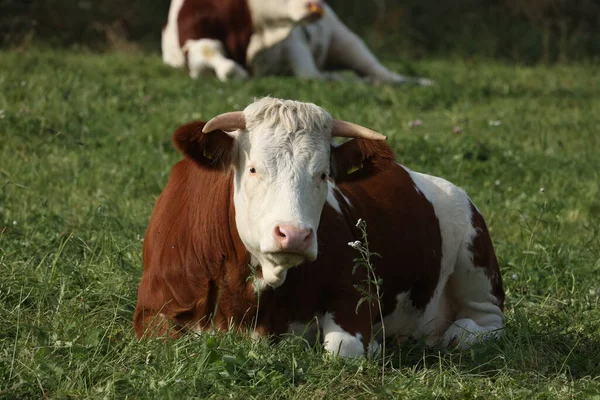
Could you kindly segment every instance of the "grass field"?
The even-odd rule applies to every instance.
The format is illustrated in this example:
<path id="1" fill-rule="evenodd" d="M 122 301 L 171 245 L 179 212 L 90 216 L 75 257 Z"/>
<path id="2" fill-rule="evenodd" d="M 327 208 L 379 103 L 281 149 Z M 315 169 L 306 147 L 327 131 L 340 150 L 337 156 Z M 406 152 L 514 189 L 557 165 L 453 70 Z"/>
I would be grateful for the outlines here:
<path id="1" fill-rule="evenodd" d="M 172 398 L 298 398 L 541 399 L 600 398 L 600 67 L 592 65 L 526 68 L 483 61 L 426 61 L 410 66 L 395 65 L 399 71 L 414 70 L 439 82 L 432 88 L 370 86 L 354 81 L 340 83 L 271 79 L 224 84 L 214 80 L 189 81 L 183 73 L 163 66 L 159 57 L 36 52 L 0 54 L 0 379 L 0 398 Z M 382 382 L 381 359 L 338 360 L 327 357 L 320 348 L 308 348 L 298 339 L 288 339 L 275 345 L 230 334 L 187 338 L 174 342 L 136 341 L 131 323 L 142 266 L 141 255 L 143 234 L 154 202 L 165 184 L 171 167 L 180 157 L 169 141 L 173 130 L 184 122 L 242 108 L 256 97 L 266 95 L 316 102 L 337 117 L 359 123 L 386 134 L 400 162 L 415 170 L 442 176 L 465 188 L 487 218 L 501 265 L 507 294 L 506 327 L 504 338 L 464 352 L 427 349 L 417 342 L 406 343 L 389 354 Z"/>

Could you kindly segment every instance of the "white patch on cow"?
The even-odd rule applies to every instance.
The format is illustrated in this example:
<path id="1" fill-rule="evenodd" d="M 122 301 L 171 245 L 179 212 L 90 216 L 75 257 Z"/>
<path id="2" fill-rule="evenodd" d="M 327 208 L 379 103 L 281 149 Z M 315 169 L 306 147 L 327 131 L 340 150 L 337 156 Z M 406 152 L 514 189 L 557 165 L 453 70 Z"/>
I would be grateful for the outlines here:
<path id="1" fill-rule="evenodd" d="M 183 6 L 184 0 L 172 0 L 170 6 L 166 25 L 162 32 L 162 39 L 161 43 L 163 62 L 168 65 L 179 68 L 184 66 L 185 62 L 185 58 L 179 42 L 179 37 L 178 18 L 181 7 Z"/>
<path id="2" fill-rule="evenodd" d="M 268 26 L 272 26 L 277 25 L 282 26 L 313 22 L 320 17 L 314 13 L 307 6 L 308 0 L 246 0 L 248 5 L 253 25 L 256 31 Z"/>
<path id="3" fill-rule="evenodd" d="M 187 54 L 187 58 L 189 73 L 190 77 L 194 79 L 205 73 L 214 72 L 217 77 L 220 81 L 226 81 L 233 78 L 247 78 L 248 74 L 241 66 L 234 61 L 226 57 L 224 48 L 220 41 L 211 39 L 201 39 L 197 40 L 187 40 L 182 49 Z"/>
<path id="4" fill-rule="evenodd" d="M 472 254 L 470 247 L 476 235 L 472 220 L 470 200 L 464 190 L 441 178 L 414 172 L 402 166 L 409 173 L 415 184 L 415 188 L 432 204 L 439 223 L 442 241 L 442 254 L 440 276 L 432 298 L 415 326 L 412 336 L 419 337 L 424 336 L 429 338 L 429 343 L 434 343 L 441 339 L 446 346 L 463 337 L 462 343 L 466 346 L 472 344 L 479 335 L 497 331 L 503 327 L 503 315 L 496 298 L 492 295 L 491 284 L 483 268 L 475 267 L 472 262 Z"/>
<path id="5" fill-rule="evenodd" d="M 336 197 L 336 190 L 339 194 L 340 193 L 335 186 L 334 182 L 328 181 L 328 187 L 327 202 L 337 213 L 341 215 L 342 211 L 339 203 Z"/>
<path id="6" fill-rule="evenodd" d="M 358 357 L 364 355 L 364 347 L 362 341 L 362 337 L 360 334 L 352 335 L 336 324 L 332 313 L 326 313 L 320 321 L 323 330 L 324 340 L 324 348 L 332 355 L 343 357 Z"/>
<path id="7" fill-rule="evenodd" d="M 304 262 L 316 259 L 318 249 L 316 236 L 322 210 L 328 195 L 327 178 L 330 166 L 331 116 L 321 108 L 312 104 L 268 98 L 263 98 L 248 106 L 244 111 L 247 132 L 237 134 L 237 150 L 234 179 L 234 201 L 236 212 L 236 224 L 241 239 L 248 250 L 259 262 L 265 282 L 272 287 L 280 286 L 284 282 L 288 269 Z M 292 228 L 299 232 L 312 232 L 305 241 L 306 247 L 290 249 L 283 248 L 277 234 L 279 227 Z"/>

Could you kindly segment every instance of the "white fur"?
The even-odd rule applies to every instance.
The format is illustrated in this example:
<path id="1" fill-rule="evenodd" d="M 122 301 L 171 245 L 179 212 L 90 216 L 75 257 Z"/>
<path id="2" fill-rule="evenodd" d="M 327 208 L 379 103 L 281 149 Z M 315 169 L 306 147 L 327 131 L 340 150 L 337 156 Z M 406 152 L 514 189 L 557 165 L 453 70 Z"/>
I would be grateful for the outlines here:
<path id="1" fill-rule="evenodd" d="M 200 39 L 198 40 L 187 40 L 182 50 L 187 53 L 189 74 L 191 78 L 195 79 L 203 73 L 214 72 L 220 81 L 226 81 L 232 78 L 247 78 L 248 74 L 239 64 L 225 56 L 225 51 L 220 41 L 209 39 Z"/>
<path id="2" fill-rule="evenodd" d="M 324 348 L 333 355 L 344 357 L 358 357 L 364 355 L 364 347 L 362 341 L 362 337 L 360 334 L 352 335 L 335 323 L 334 315 L 330 313 L 326 313 L 320 321 L 323 330 L 324 340 Z"/>
<path id="3" fill-rule="evenodd" d="M 335 185 L 332 181 L 328 181 L 327 183 L 328 187 L 328 192 L 326 201 L 338 214 L 342 214 L 342 211 L 339 203 L 335 195 L 336 189 Z"/>
<path id="4" fill-rule="evenodd" d="M 168 16 L 167 24 L 162 32 L 162 39 L 161 43 L 162 49 L 163 62 L 168 65 L 178 68 L 183 67 L 185 63 L 185 58 L 179 42 L 178 17 L 181 7 L 183 6 L 184 0 L 172 0 L 170 6 Z"/>
<path id="5" fill-rule="evenodd" d="M 330 190 L 326 179 L 321 179 L 322 174 L 328 175 L 330 166 L 331 116 L 321 108 L 312 104 L 268 98 L 263 98 L 248 106 L 244 111 L 247 131 L 237 133 L 232 136 L 237 137 L 234 170 L 234 199 L 237 229 L 243 242 L 248 250 L 261 266 L 264 282 L 273 287 L 279 287 L 285 280 L 288 269 L 307 260 L 315 260 L 318 251 L 316 234 L 322 211 Z M 276 226 L 284 224 L 314 231 L 312 242 L 305 254 L 278 253 L 279 246 L 273 235 Z M 257 173 L 251 173 L 250 168 L 255 168 Z"/>
<path id="6" fill-rule="evenodd" d="M 247 54 L 248 62 L 255 75 L 292 75 L 302 77 L 325 78 L 330 77 L 325 71 L 328 65 L 334 65 L 353 70 L 369 80 L 394 83 L 413 82 L 422 85 L 432 85 L 432 81 L 422 78 L 413 79 L 394 73 L 382 65 L 359 37 L 343 24 L 331 8 L 325 4 L 325 15 L 319 20 L 305 26 L 289 24 L 265 24 L 252 35 Z"/>
<path id="7" fill-rule="evenodd" d="M 308 0 L 247 0 L 253 24 L 256 30 L 266 26 L 273 26 L 278 25 L 283 26 L 296 24 L 304 22 L 310 17 L 310 13 L 307 7 Z"/>

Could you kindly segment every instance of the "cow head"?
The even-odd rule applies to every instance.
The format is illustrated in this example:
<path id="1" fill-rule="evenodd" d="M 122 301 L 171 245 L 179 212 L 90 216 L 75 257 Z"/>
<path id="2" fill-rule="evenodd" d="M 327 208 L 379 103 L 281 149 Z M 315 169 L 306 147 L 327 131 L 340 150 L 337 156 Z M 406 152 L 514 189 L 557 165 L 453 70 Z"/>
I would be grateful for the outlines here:
<path id="1" fill-rule="evenodd" d="M 268 98 L 263 98 L 250 105 L 242 112 L 227 113 L 214 118 L 206 124 L 197 122 L 182 127 L 173 135 L 176 146 L 203 168 L 222 168 L 224 172 L 232 169 L 234 173 L 234 190 L 235 220 L 240 237 L 255 261 L 261 266 L 263 278 L 270 286 L 277 287 L 283 283 L 288 269 L 317 257 L 317 229 L 328 192 L 328 180 L 335 179 L 338 174 L 343 181 L 343 173 L 336 174 L 337 169 L 345 172 L 345 165 L 359 164 L 365 143 L 386 139 L 382 135 L 356 125 L 332 119 L 328 113 L 314 104 Z M 332 136 L 363 137 L 332 148 Z"/>
<path id="2" fill-rule="evenodd" d="M 320 0 L 248 0 L 249 7 L 255 27 L 270 26 L 278 25 L 282 23 L 292 22 L 293 23 L 308 23 L 313 22 L 322 17 L 325 12 L 325 4 Z"/>

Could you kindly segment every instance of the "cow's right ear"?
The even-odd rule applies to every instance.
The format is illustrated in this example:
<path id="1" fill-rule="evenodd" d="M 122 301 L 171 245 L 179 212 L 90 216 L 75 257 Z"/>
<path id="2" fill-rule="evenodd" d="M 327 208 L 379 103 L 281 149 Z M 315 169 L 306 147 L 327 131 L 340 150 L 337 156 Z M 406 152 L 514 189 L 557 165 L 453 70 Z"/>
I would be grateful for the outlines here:
<path id="1" fill-rule="evenodd" d="M 235 139 L 223 131 L 217 130 L 207 133 L 203 133 L 202 130 L 206 123 L 202 121 L 194 121 L 180 127 L 174 132 L 173 141 L 176 147 L 180 152 L 194 161 L 200 166 L 209 169 L 219 169 L 228 170 L 234 160 L 234 153 Z"/>

